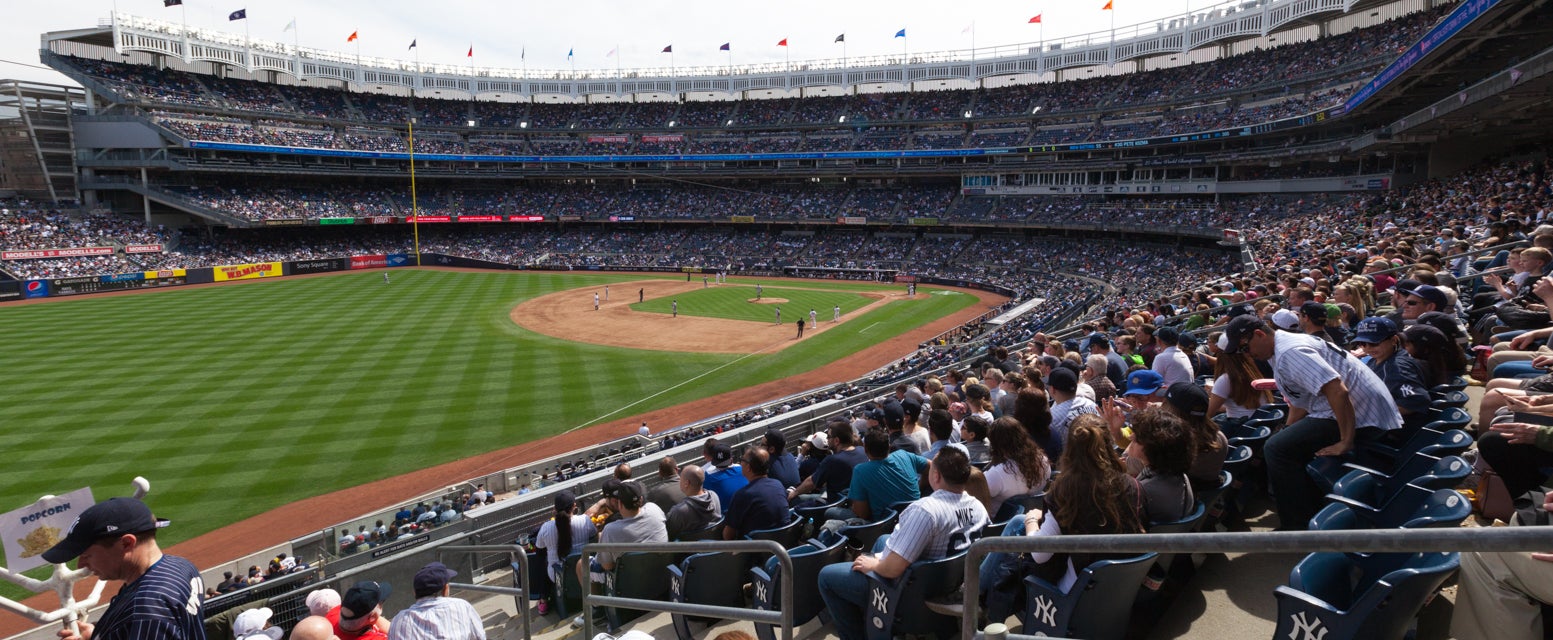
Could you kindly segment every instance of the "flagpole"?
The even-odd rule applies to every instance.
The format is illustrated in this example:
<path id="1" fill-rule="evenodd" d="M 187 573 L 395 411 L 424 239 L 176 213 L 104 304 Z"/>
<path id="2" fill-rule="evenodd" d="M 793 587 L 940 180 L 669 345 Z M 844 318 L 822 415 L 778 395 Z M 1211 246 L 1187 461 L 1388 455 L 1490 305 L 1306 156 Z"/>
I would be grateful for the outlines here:
<path id="1" fill-rule="evenodd" d="M 412 199 L 412 226 L 414 241 L 414 251 L 416 258 L 416 266 L 421 266 L 421 255 L 419 249 L 418 222 L 418 201 L 416 184 L 413 127 L 414 123 L 413 115 L 408 122 L 408 148 L 410 171 L 410 183 Z"/>
<path id="2" fill-rule="evenodd" d="M 182 13 L 183 33 L 183 56 L 185 63 L 189 63 L 192 59 L 189 47 L 189 39 L 187 17 L 187 5 L 183 3 L 179 4 Z"/>
<path id="3" fill-rule="evenodd" d="M 295 56 L 300 57 L 299 30 L 299 27 L 296 26 L 296 19 L 294 15 L 292 22 L 293 26 L 292 30 L 294 37 Z M 298 67 L 298 71 L 300 71 L 300 67 Z"/>

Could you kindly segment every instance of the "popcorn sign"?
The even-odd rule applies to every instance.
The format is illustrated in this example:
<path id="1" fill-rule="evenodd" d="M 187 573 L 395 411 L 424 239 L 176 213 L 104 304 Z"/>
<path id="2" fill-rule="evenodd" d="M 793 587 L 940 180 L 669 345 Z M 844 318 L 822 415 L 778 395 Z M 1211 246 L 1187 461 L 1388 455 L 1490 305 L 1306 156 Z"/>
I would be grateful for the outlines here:
<path id="1" fill-rule="evenodd" d="M 0 537 L 5 551 L 7 568 L 14 572 L 20 572 L 46 564 L 40 555 L 64 538 L 69 528 L 79 514 L 94 504 L 90 488 L 82 488 L 65 495 L 41 499 L 32 504 L 0 516 Z"/>

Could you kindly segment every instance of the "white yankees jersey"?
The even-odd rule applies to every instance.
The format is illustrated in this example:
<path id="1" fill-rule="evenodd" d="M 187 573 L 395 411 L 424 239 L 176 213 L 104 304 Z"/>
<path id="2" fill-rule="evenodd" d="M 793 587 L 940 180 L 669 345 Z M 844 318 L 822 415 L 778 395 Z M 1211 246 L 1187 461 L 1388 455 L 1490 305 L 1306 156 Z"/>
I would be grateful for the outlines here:
<path id="1" fill-rule="evenodd" d="M 902 512 L 897 529 L 886 542 L 886 550 L 911 562 L 944 558 L 966 549 L 977 535 L 990 521 L 982 503 L 968 494 L 937 490 L 931 495 L 914 502 Z"/>
<path id="2" fill-rule="evenodd" d="M 1340 378 L 1346 386 L 1355 411 L 1355 427 L 1372 427 L 1387 430 L 1402 427 L 1401 416 L 1384 382 L 1359 360 L 1335 345 L 1310 335 L 1278 331 L 1275 336 L 1274 376 L 1280 391 L 1291 406 L 1303 408 L 1311 417 L 1333 419 L 1334 413 L 1326 398 L 1320 392 L 1320 388 L 1335 378 Z"/>

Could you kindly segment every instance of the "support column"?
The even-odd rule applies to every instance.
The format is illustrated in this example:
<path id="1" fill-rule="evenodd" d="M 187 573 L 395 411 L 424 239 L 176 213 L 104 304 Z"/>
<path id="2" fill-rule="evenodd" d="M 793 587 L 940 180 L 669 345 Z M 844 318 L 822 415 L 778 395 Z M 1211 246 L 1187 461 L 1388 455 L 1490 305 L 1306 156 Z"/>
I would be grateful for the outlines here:
<path id="1" fill-rule="evenodd" d="M 144 224 L 150 227 L 151 223 L 151 203 L 149 197 L 148 173 L 146 168 L 140 168 L 141 185 L 146 192 L 142 196 L 143 206 Z"/>

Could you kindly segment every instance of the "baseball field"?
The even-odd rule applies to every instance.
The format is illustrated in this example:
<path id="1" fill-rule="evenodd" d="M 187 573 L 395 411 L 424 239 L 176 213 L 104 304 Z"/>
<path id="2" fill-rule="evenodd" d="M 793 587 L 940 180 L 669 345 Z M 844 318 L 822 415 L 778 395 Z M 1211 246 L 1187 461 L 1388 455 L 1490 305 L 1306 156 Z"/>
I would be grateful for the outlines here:
<path id="1" fill-rule="evenodd" d="M 764 281 L 757 301 L 754 280 L 738 279 L 721 286 L 634 274 L 482 273 L 406 269 L 392 271 L 390 283 L 378 271 L 57 301 L 0 308 L 0 387 L 7 391 L 0 412 L 6 435 L 6 464 L 0 468 L 0 510 L 17 508 L 39 497 L 91 486 L 97 499 L 126 494 L 135 475 L 150 478 L 155 511 L 177 523 L 164 534 L 174 543 L 305 498 L 807 372 L 976 304 L 976 295 L 924 287 L 910 300 L 899 285 L 813 281 Z M 815 308 L 822 326 L 797 340 L 794 322 Z M 611 286 L 597 311 L 591 298 Z M 838 305 L 844 321 L 830 322 Z"/>

